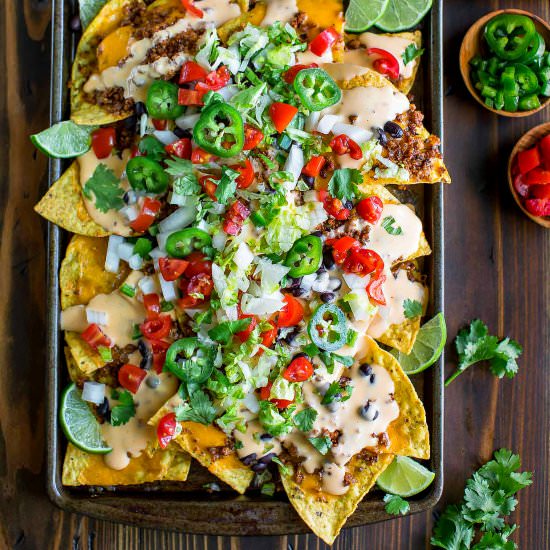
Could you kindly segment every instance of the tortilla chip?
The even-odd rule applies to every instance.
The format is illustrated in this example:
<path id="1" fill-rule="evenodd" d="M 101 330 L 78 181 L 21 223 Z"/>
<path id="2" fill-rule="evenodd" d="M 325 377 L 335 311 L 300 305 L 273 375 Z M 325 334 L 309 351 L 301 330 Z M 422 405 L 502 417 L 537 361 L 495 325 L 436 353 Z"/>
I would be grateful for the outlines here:
<path id="1" fill-rule="evenodd" d="M 122 470 L 114 470 L 106 465 L 102 455 L 86 453 L 69 443 L 67 449 L 63 466 L 62 483 L 69 486 L 80 486 L 84 485 L 101 486 L 136 485 L 149 482 L 162 481 L 186 481 L 189 472 L 191 460 L 187 454 L 178 450 L 176 446 L 170 446 L 166 449 L 157 451 L 151 456 L 144 452 L 138 457 L 132 458 L 128 466 Z"/>
<path id="2" fill-rule="evenodd" d="M 254 476 L 253 471 L 242 463 L 234 451 L 227 455 L 214 461 L 208 447 L 222 447 L 227 445 L 227 437 L 221 430 L 213 425 L 206 426 L 195 422 L 181 422 L 182 432 L 175 439 L 176 443 L 185 451 L 216 476 L 240 494 L 244 494 Z M 162 417 L 172 411 L 177 402 L 177 400 L 171 400 L 153 416 L 148 423 L 155 426 Z"/>
<path id="3" fill-rule="evenodd" d="M 34 208 L 36 212 L 49 221 L 72 233 L 94 237 L 102 237 L 110 234 L 91 218 L 86 208 L 82 195 L 80 183 L 80 169 L 76 160 L 51 187 Z"/>
<path id="4" fill-rule="evenodd" d="M 374 464 L 366 462 L 358 456 L 354 457 L 347 466 L 347 471 L 351 473 L 356 481 L 350 487 L 347 493 L 339 496 L 327 494 L 315 488 L 317 479 L 314 475 L 306 474 L 301 484 L 297 484 L 294 480 L 291 466 L 286 468 L 290 471 L 286 473 L 280 472 L 283 485 L 291 503 L 299 515 L 315 534 L 331 546 L 347 520 L 353 513 L 360 502 L 372 487 L 381 473 L 390 465 L 393 460 L 394 456 L 390 454 L 382 454 Z"/>

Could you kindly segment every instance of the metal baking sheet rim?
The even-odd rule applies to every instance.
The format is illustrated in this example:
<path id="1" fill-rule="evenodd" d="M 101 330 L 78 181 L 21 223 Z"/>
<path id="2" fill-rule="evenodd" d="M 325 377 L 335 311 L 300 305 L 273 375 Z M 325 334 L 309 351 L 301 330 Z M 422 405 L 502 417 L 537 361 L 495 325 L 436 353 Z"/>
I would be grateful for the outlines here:
<path id="1" fill-rule="evenodd" d="M 60 306 L 58 287 L 58 273 L 63 251 L 63 231 L 48 223 L 47 348 L 46 390 L 47 394 L 47 489 L 50 499 L 62 509 L 102 519 L 144 527 L 166 529 L 195 534 L 222 535 L 278 535 L 310 532 L 307 527 L 293 510 L 287 500 L 273 500 L 269 501 L 237 496 L 227 499 L 214 498 L 205 492 L 201 494 L 154 491 L 129 492 L 122 489 L 95 494 L 84 493 L 62 486 L 61 479 L 64 444 L 58 420 L 58 403 L 64 370 L 61 332 L 58 327 Z M 72 9 L 71 2 L 64 0 L 52 0 L 51 123 L 61 121 L 67 110 L 67 87 L 72 47 L 68 22 Z M 430 509 L 438 502 L 443 490 L 443 370 L 444 360 L 443 355 L 431 370 L 430 424 L 432 456 L 429 464 L 436 474 L 435 480 L 426 495 L 419 499 L 411 501 L 411 512 L 416 513 Z M 430 261 L 430 278 L 432 289 L 432 312 L 444 311 L 444 261 L 443 186 L 439 184 L 426 187 L 426 195 L 432 207 L 427 217 L 433 252 Z M 442 40 L 442 0 L 434 0 L 429 35 L 429 66 L 433 68 L 429 77 L 431 95 L 431 130 L 443 139 Z M 385 511 L 382 501 L 366 501 L 361 502 L 357 510 L 347 521 L 346 527 L 354 527 L 391 519 Z M 61 175 L 62 161 L 52 159 L 50 163 L 49 182 L 55 181 Z"/>

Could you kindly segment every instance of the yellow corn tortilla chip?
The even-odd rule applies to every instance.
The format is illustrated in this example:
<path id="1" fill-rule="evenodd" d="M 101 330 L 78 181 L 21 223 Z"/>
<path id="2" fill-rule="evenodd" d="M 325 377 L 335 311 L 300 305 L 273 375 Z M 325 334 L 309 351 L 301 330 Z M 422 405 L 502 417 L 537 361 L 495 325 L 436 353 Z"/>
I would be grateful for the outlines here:
<path id="1" fill-rule="evenodd" d="M 110 234 L 91 218 L 84 203 L 80 181 L 80 169 L 76 160 L 51 187 L 34 208 L 36 212 L 49 221 L 72 233 L 94 237 L 102 237 Z"/>
<path id="2" fill-rule="evenodd" d="M 234 451 L 227 455 L 215 460 L 207 449 L 211 447 L 224 447 L 227 443 L 227 437 L 220 429 L 213 425 L 206 426 L 195 422 L 186 421 L 181 423 L 182 431 L 174 440 L 180 447 L 216 476 L 240 494 L 244 494 L 253 479 L 254 475 L 251 469 L 243 464 Z M 150 425 L 156 425 L 161 418 L 172 411 L 179 401 L 177 397 L 169 401 L 166 405 L 157 412 L 149 422 Z"/>
<path id="3" fill-rule="evenodd" d="M 151 456 L 144 452 L 138 457 L 132 458 L 128 466 L 122 470 L 114 470 L 106 465 L 102 455 L 86 453 L 69 443 L 67 449 L 63 466 L 62 479 L 63 484 L 69 486 L 80 486 L 84 485 L 101 486 L 136 485 L 149 482 L 162 481 L 186 481 L 189 472 L 191 460 L 187 454 L 178 450 L 177 446 L 170 446 L 164 450 L 159 450 Z"/>
<path id="4" fill-rule="evenodd" d="M 388 454 L 378 455 L 378 460 L 373 463 L 369 463 L 357 456 L 352 459 L 347 467 L 347 471 L 351 473 L 356 480 L 345 494 L 339 496 L 331 495 L 316 489 L 316 476 L 306 474 L 301 484 L 297 484 L 294 480 L 292 468 L 289 466 L 287 474 L 280 470 L 283 486 L 293 507 L 299 515 L 315 534 L 331 546 L 347 520 L 353 513 L 361 501 L 375 483 L 378 477 L 393 461 L 394 455 Z"/>

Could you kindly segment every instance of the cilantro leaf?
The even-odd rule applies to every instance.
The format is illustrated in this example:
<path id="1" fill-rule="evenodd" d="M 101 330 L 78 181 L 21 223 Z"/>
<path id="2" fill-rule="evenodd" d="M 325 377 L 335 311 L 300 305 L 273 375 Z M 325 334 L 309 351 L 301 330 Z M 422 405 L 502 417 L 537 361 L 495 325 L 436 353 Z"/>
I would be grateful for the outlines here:
<path id="1" fill-rule="evenodd" d="M 84 185 L 83 192 L 87 199 L 95 199 L 95 206 L 101 211 L 105 213 L 112 209 L 118 210 L 123 207 L 125 203 L 122 198 L 124 194 L 124 190 L 120 186 L 120 181 L 112 170 L 103 164 L 98 164 L 93 174 Z"/>
<path id="2" fill-rule="evenodd" d="M 312 429 L 314 422 L 317 417 L 318 413 L 314 408 L 308 407 L 297 413 L 295 415 L 293 418 L 295 424 L 300 431 L 304 432 L 308 432 Z"/>
<path id="3" fill-rule="evenodd" d="M 201 423 L 205 425 L 210 425 L 213 421 L 216 415 L 216 411 L 210 399 L 207 394 L 200 390 L 196 390 L 190 395 L 189 402 L 178 406 L 175 411 L 177 421 L 191 421 Z"/>
<path id="4" fill-rule="evenodd" d="M 399 496 L 391 494 L 386 494 L 383 499 L 386 504 L 385 507 L 386 512 L 393 515 L 404 515 L 409 512 L 410 506 L 408 502 Z"/>
<path id="5" fill-rule="evenodd" d="M 163 161 L 166 156 L 166 151 L 163 144 L 155 137 L 150 135 L 145 135 L 141 140 L 138 147 L 139 151 L 149 158 L 157 162 Z"/>
<path id="6" fill-rule="evenodd" d="M 514 340 L 506 338 L 497 345 L 494 357 L 490 359 L 490 368 L 493 374 L 502 379 L 505 375 L 509 378 L 513 378 L 519 369 L 516 360 L 521 354 L 523 350 L 521 345 Z"/>
<path id="7" fill-rule="evenodd" d="M 403 61 L 404 65 L 406 65 L 415 59 L 423 54 L 425 50 L 424 48 L 421 49 L 417 48 L 416 44 L 412 43 L 405 49 L 401 57 Z"/>
<path id="8" fill-rule="evenodd" d="M 474 532 L 473 526 L 464 520 L 461 511 L 461 507 L 454 505 L 449 505 L 439 518 L 434 528 L 433 535 L 430 542 L 434 546 L 442 548 L 446 550 L 469 550 L 473 538 Z"/>
<path id="9" fill-rule="evenodd" d="M 357 184 L 362 183 L 362 176 L 360 170 L 345 168 L 335 170 L 329 182 L 328 189 L 331 195 L 343 201 L 354 199 L 358 194 Z"/>
<path id="10" fill-rule="evenodd" d="M 422 304 L 416 300 L 406 299 L 403 303 L 404 314 L 406 319 L 411 319 L 422 315 Z"/>
<path id="11" fill-rule="evenodd" d="M 334 402 L 341 402 L 346 401 L 352 396 L 353 386 L 349 384 L 342 386 L 339 381 L 336 381 L 331 383 L 328 389 L 321 400 L 321 404 L 326 405 L 330 404 Z"/>
<path id="12" fill-rule="evenodd" d="M 165 170 L 168 174 L 174 177 L 173 186 L 174 193 L 181 195 L 195 195 L 201 193 L 201 188 L 198 182 L 197 178 L 193 172 L 192 164 L 190 160 L 174 157 L 165 161 L 167 166 Z"/>
<path id="13" fill-rule="evenodd" d="M 119 401 L 111 410 L 111 416 L 110 423 L 114 426 L 125 425 L 135 414 L 135 406 L 132 395 L 128 390 L 117 391 L 119 390 L 113 390 L 111 395 L 112 399 Z"/>
<path id="14" fill-rule="evenodd" d="M 284 475 L 288 475 L 290 473 L 290 469 L 276 456 L 272 457 L 272 462 L 278 464 L 280 472 Z"/>
<path id="15" fill-rule="evenodd" d="M 307 439 L 322 455 L 326 455 L 332 447 L 332 442 L 329 436 L 321 436 L 317 437 L 312 437 Z"/>
<path id="16" fill-rule="evenodd" d="M 225 165 L 222 168 L 222 174 L 214 194 L 220 204 L 227 204 L 227 202 L 230 198 L 234 197 L 237 186 L 237 179 L 241 174 L 237 171 L 232 169 Z"/>
<path id="17" fill-rule="evenodd" d="M 472 550 L 515 550 L 517 547 L 513 541 L 509 541 L 504 533 L 500 532 L 486 532 L 483 536 L 472 548 Z"/>
<path id="18" fill-rule="evenodd" d="M 208 331 L 208 334 L 211 339 L 222 344 L 228 344 L 236 333 L 240 332 L 248 328 L 251 322 L 251 318 L 245 318 L 232 321 L 226 321 L 219 324 Z"/>
<path id="19" fill-rule="evenodd" d="M 382 227 L 391 235 L 402 235 L 403 231 L 401 227 L 397 225 L 393 225 L 397 223 L 393 216 L 388 216 L 384 217 L 381 223 Z"/>

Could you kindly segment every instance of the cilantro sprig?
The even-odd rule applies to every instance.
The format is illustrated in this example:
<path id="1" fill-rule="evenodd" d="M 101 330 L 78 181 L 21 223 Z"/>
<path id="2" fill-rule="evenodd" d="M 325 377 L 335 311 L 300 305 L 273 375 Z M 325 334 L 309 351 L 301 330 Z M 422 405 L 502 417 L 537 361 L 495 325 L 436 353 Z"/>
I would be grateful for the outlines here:
<path id="1" fill-rule="evenodd" d="M 113 390 L 111 395 L 112 399 L 119 401 L 111 410 L 111 418 L 110 423 L 114 426 L 118 426 L 126 424 L 135 414 L 135 406 L 132 395 L 128 390 L 117 391 L 119 390 Z"/>
<path id="2" fill-rule="evenodd" d="M 518 370 L 518 365 L 516 360 L 521 354 L 523 350 L 520 344 L 510 338 L 506 338 L 500 341 L 497 337 L 489 334 L 487 325 L 477 318 L 470 325 L 459 332 L 455 340 L 455 344 L 458 355 L 458 368 L 445 382 L 446 387 L 470 366 L 482 361 L 489 361 L 490 368 L 493 374 L 500 378 L 506 377 L 513 378 Z"/>
<path id="3" fill-rule="evenodd" d="M 343 201 L 354 199 L 359 193 L 357 185 L 362 183 L 362 176 L 360 171 L 356 169 L 343 168 L 335 170 L 329 182 L 328 189 L 331 195 Z"/>
<path id="4" fill-rule="evenodd" d="M 410 43 L 405 50 L 401 56 L 403 61 L 404 65 L 406 65 L 415 59 L 423 54 L 425 50 L 424 48 L 419 49 L 414 43 Z"/>
<path id="5" fill-rule="evenodd" d="M 98 210 L 105 213 L 112 209 L 118 210 L 124 206 L 123 196 L 125 191 L 120 186 L 120 181 L 116 176 L 113 170 L 102 164 L 98 164 L 92 176 L 86 182 L 83 189 L 84 195 L 90 200 L 94 199 L 95 205 Z"/>
<path id="6" fill-rule="evenodd" d="M 416 300 L 406 299 L 403 304 L 404 315 L 406 319 L 412 319 L 422 315 L 422 309 L 423 311 L 422 303 Z"/>
<path id="7" fill-rule="evenodd" d="M 175 411 L 177 421 L 191 421 L 208 425 L 212 423 L 216 415 L 216 410 L 207 394 L 200 390 L 196 390 L 191 393 L 188 402 L 178 406 Z"/>

